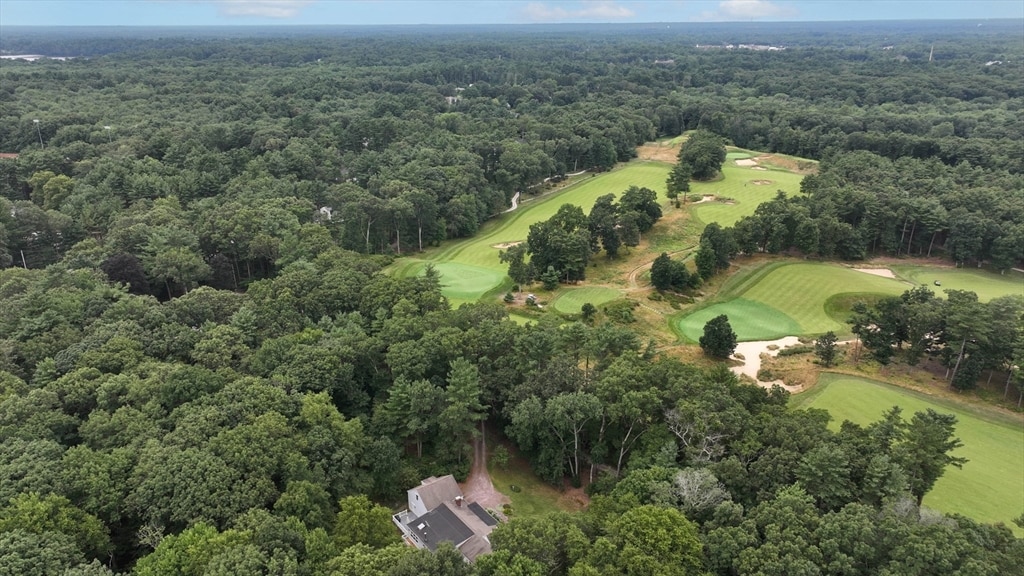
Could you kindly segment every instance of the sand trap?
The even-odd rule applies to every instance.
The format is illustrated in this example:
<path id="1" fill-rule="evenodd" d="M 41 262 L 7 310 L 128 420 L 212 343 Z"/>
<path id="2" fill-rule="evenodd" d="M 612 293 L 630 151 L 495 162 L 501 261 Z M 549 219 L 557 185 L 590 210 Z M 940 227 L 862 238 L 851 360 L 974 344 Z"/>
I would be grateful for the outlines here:
<path id="1" fill-rule="evenodd" d="M 776 384 L 791 392 L 799 391 L 799 387 L 786 385 L 782 380 L 770 381 L 759 381 L 757 375 L 762 363 L 761 354 L 767 354 L 772 357 L 776 356 L 779 350 L 799 343 L 799 339 L 794 336 L 788 336 L 780 339 L 769 341 L 739 342 L 734 353 L 744 356 L 745 360 L 738 360 L 734 355 L 733 359 L 744 362 L 741 366 L 732 367 L 731 370 L 738 375 L 742 374 L 748 376 L 757 382 L 757 384 L 765 388 L 770 388 Z M 769 349 L 772 345 L 775 349 Z"/>
<path id="2" fill-rule="evenodd" d="M 494 248 L 502 250 L 510 248 L 524 243 L 524 241 L 518 241 L 514 242 L 509 242 L 491 245 L 493 249 Z"/>
<path id="3" fill-rule="evenodd" d="M 750 168 L 753 170 L 767 171 L 767 168 L 760 166 L 754 166 Z"/>
<path id="4" fill-rule="evenodd" d="M 853 268 L 854 270 L 865 273 L 878 276 L 887 278 L 896 279 L 895 275 L 890 269 L 886 268 Z"/>
<path id="5" fill-rule="evenodd" d="M 735 161 L 736 165 L 744 167 L 753 167 L 757 165 L 756 160 L 752 159 L 737 159 Z"/>
<path id="6" fill-rule="evenodd" d="M 767 185 L 772 183 L 772 181 L 770 180 L 752 180 L 751 182 L 756 185 Z"/>

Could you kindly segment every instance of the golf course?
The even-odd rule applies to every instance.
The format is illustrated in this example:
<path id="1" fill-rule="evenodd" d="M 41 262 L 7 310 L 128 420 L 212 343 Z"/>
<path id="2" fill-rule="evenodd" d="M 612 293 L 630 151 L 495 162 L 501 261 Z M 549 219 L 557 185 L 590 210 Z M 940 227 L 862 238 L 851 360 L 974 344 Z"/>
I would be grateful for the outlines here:
<path id="1" fill-rule="evenodd" d="M 772 340 L 786 336 L 812 337 L 832 330 L 842 339 L 852 337 L 847 321 L 854 303 L 898 295 L 915 286 L 927 286 L 942 298 L 946 289 L 973 290 L 983 302 L 1008 294 L 1024 294 L 1024 278 L 1018 271 L 1002 275 L 986 271 L 911 260 L 851 264 L 764 255 L 735 262 L 722 281 L 698 296 L 693 304 L 671 306 L 661 299 L 649 298 L 649 265 L 662 250 L 682 259 L 692 255 L 705 224 L 716 222 L 727 228 L 781 190 L 790 195 L 799 194 L 802 175 L 812 168 L 796 159 L 767 156 L 731 148 L 719 179 L 709 182 L 694 182 L 688 197 L 703 196 L 703 201 L 676 209 L 663 194 L 670 164 L 652 159 L 635 160 L 606 173 L 578 175 L 560 190 L 522 199 L 517 209 L 490 220 L 474 238 L 452 241 L 415 256 L 399 258 L 390 270 L 400 276 L 419 275 L 429 263 L 439 272 L 443 291 L 454 305 L 492 297 L 496 302 L 512 285 L 498 251 L 526 239 L 531 225 L 550 218 L 562 204 L 571 203 L 589 211 L 596 198 L 608 193 L 619 195 L 631 185 L 657 190 L 666 217 L 647 233 L 640 246 L 613 260 L 595 258 L 584 282 L 545 292 L 533 285 L 522 289 L 535 291 L 546 313 L 579 314 L 584 304 L 600 305 L 621 298 L 637 300 L 660 323 L 679 339 L 670 345 L 691 345 L 699 340 L 707 321 L 725 313 L 740 341 Z M 852 376 L 824 373 L 815 387 L 792 398 L 794 408 L 824 408 L 832 413 L 834 428 L 845 420 L 867 425 L 895 405 L 901 406 L 907 419 L 916 411 L 932 408 L 958 416 L 957 434 L 965 444 L 956 454 L 969 460 L 962 470 L 949 468 L 923 503 L 942 512 L 959 513 L 984 521 L 1011 524 L 1012 518 L 1024 512 L 1024 441 L 1019 418 L 939 399 L 885 383 Z M 532 320 L 510 308 L 512 318 L 521 323 Z"/>
<path id="2" fill-rule="evenodd" d="M 704 224 L 716 222 L 725 227 L 733 226 L 741 217 L 753 214 L 758 205 L 772 199 L 780 190 L 791 196 L 798 195 L 803 175 L 772 164 L 767 161 L 758 162 L 756 153 L 742 151 L 735 151 L 727 153 L 727 159 L 722 168 L 722 178 L 709 182 L 692 182 L 690 195 L 714 196 L 715 200 L 694 206 L 693 211 L 694 218 Z"/>
<path id="3" fill-rule="evenodd" d="M 832 416 L 831 427 L 836 431 L 845 419 L 863 426 L 876 421 L 893 406 L 901 406 L 905 420 L 909 420 L 913 413 L 931 408 L 942 413 L 951 413 L 957 417 L 956 434 L 964 445 L 953 454 L 969 460 L 961 469 L 949 467 L 924 499 L 923 505 L 940 511 L 961 514 L 987 522 L 1001 522 L 1015 529 L 1017 535 L 1024 535 L 1024 531 L 1014 527 L 1012 520 L 1024 511 L 1024 439 L 1019 420 L 990 413 L 983 414 L 960 405 L 873 380 L 838 374 L 827 373 L 820 376 L 819 383 L 810 391 L 792 397 L 791 403 L 794 408 L 819 408 L 828 410 Z"/>

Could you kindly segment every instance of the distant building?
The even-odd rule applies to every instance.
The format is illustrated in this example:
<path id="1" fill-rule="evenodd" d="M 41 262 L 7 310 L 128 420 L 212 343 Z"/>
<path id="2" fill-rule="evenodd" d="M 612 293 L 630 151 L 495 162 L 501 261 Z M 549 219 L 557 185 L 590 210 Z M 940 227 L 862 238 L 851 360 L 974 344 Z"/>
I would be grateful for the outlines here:
<path id="1" fill-rule="evenodd" d="M 499 522 L 478 504 L 474 502 L 466 502 L 452 474 L 440 478 L 434 477 L 427 478 L 418 486 L 407 491 L 409 508 L 393 515 L 393 521 L 401 531 L 407 544 L 421 548 L 435 551 L 441 542 L 451 542 L 463 555 L 467 562 L 473 562 L 477 556 L 491 552 L 491 545 L 488 536 Z"/>

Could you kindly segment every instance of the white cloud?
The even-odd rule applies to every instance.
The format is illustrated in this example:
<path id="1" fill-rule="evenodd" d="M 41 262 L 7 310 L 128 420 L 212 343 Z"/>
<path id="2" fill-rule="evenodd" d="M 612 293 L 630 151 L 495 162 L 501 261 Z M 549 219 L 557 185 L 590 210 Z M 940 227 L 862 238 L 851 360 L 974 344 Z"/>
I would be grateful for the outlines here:
<path id="1" fill-rule="evenodd" d="M 716 11 L 706 11 L 701 14 L 698 19 L 703 20 L 724 20 L 728 21 L 790 18 L 798 15 L 798 11 L 792 7 L 779 5 L 767 0 L 723 0 Z"/>
<path id="2" fill-rule="evenodd" d="M 591 20 L 621 20 L 635 17 L 634 11 L 611 0 L 583 0 L 574 4 L 575 8 L 568 8 L 560 6 L 550 6 L 541 2 L 531 2 L 524 7 L 523 14 L 527 20 L 535 22 L 543 22 Z"/>
<path id="3" fill-rule="evenodd" d="M 313 3 L 313 0 L 217 0 L 221 14 L 228 16 L 250 16 L 285 19 L 298 15 L 301 9 Z"/>
<path id="4" fill-rule="evenodd" d="M 317 0 L 155 0 L 159 2 L 185 2 L 195 4 L 204 4 L 216 6 L 221 15 L 231 17 L 258 17 L 284 19 L 297 16 L 303 8 L 315 2 Z"/>

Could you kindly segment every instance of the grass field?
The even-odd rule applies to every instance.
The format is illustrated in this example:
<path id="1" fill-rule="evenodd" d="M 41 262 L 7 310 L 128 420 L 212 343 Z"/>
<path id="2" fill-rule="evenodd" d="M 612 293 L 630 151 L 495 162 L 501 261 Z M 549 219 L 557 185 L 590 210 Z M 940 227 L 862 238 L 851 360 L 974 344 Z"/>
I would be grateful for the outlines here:
<path id="1" fill-rule="evenodd" d="M 904 409 L 904 418 L 909 420 L 915 412 L 931 408 L 941 412 L 954 414 L 957 418 L 956 434 L 964 445 L 954 453 L 969 460 L 962 469 L 948 468 L 924 500 L 926 506 L 945 512 L 957 513 L 986 522 L 1001 522 L 1013 528 L 1018 536 L 1024 535 L 1024 531 L 1013 526 L 1012 519 L 1024 512 L 1024 431 L 1019 420 L 975 413 L 962 405 L 950 403 L 872 380 L 837 374 L 823 374 L 816 388 L 792 398 L 792 406 L 800 408 L 824 408 L 834 416 L 830 426 L 836 430 L 845 419 L 863 425 L 879 419 L 885 411 L 896 405 Z"/>
<path id="2" fill-rule="evenodd" d="M 731 325 L 741 341 L 773 339 L 788 335 L 809 335 L 820 334 L 831 330 L 839 334 L 849 334 L 849 327 L 845 323 L 848 312 L 828 305 L 839 294 L 888 295 L 899 295 L 910 287 L 904 282 L 863 273 L 840 265 L 825 263 L 782 262 L 769 264 L 744 274 L 738 274 L 723 286 L 715 302 L 679 319 L 677 326 L 679 332 L 689 341 L 697 341 L 702 334 L 704 324 L 713 317 L 723 314 L 729 316 Z"/>
<path id="3" fill-rule="evenodd" d="M 692 182 L 690 194 L 713 195 L 731 199 L 730 203 L 716 202 L 703 203 L 693 208 L 694 217 L 705 224 L 716 222 L 725 227 L 731 226 L 743 216 L 752 215 L 759 204 L 774 198 L 778 190 L 783 190 L 790 196 L 799 194 L 803 175 L 780 169 L 761 166 L 764 170 L 736 165 L 736 161 L 751 157 L 750 153 L 739 151 L 727 153 L 727 160 L 722 169 L 723 179 L 711 182 Z"/>
<path id="4" fill-rule="evenodd" d="M 929 286 L 938 296 L 944 296 L 944 290 L 950 289 L 969 290 L 978 294 L 980 301 L 985 302 L 997 297 L 1009 294 L 1024 295 L 1024 274 L 1011 271 L 1003 275 L 979 269 L 902 265 L 896 265 L 891 268 L 898 276 L 914 283 Z M 934 281 L 939 281 L 942 286 L 935 286 Z"/>
<path id="5" fill-rule="evenodd" d="M 514 454 L 506 468 L 493 465 L 488 465 L 488 471 L 495 489 L 507 495 L 512 502 L 513 513 L 511 517 L 531 517 L 542 516 L 558 510 L 571 511 L 578 508 L 568 504 L 563 498 L 563 493 L 551 485 L 542 481 L 534 474 L 525 458 Z M 520 490 L 514 492 L 510 487 L 514 485 Z"/>
<path id="6" fill-rule="evenodd" d="M 576 314 L 580 312 L 583 305 L 588 302 L 597 307 L 604 303 L 618 298 L 623 294 L 618 290 L 599 286 L 593 287 L 561 289 L 552 304 L 557 311 L 568 314 Z"/>
<path id="7" fill-rule="evenodd" d="M 483 225 L 477 235 L 472 238 L 447 242 L 438 248 L 429 250 L 414 257 L 399 258 L 391 268 L 392 273 L 401 276 L 420 275 L 427 263 L 433 263 L 440 273 L 444 293 L 456 305 L 463 302 L 476 301 L 488 292 L 498 288 L 507 281 L 506 266 L 498 260 L 499 245 L 526 240 L 531 224 L 550 219 L 561 205 L 568 203 L 580 206 L 588 213 L 597 197 L 610 193 L 620 196 L 630 185 L 651 188 L 664 198 L 665 182 L 670 166 L 660 162 L 632 162 L 618 169 L 591 177 L 585 177 L 563 190 L 546 196 L 524 199 L 516 211 L 499 216 Z"/>

